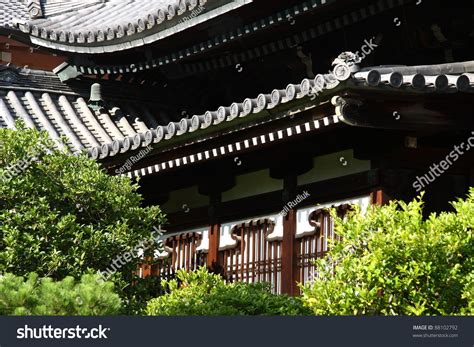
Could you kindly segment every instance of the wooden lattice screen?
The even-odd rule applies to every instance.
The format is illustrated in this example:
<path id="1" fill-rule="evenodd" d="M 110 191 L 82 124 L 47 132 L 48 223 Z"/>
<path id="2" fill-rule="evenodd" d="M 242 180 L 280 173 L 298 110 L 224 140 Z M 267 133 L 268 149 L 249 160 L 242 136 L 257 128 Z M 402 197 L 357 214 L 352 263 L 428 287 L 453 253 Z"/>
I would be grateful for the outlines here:
<path id="1" fill-rule="evenodd" d="M 268 240 L 268 236 L 273 230 L 274 226 L 274 222 L 268 219 L 260 220 L 242 224 L 235 226 L 232 231 L 232 237 L 236 242 L 235 247 L 221 251 L 221 257 L 226 278 L 230 281 L 242 281 L 250 283 L 257 282 L 267 282 L 271 284 L 274 292 L 280 293 L 281 283 L 281 270 L 282 240 Z"/>
<path id="2" fill-rule="evenodd" d="M 150 276 L 157 276 L 165 278 L 170 276 L 180 269 L 193 270 L 206 263 L 205 254 L 197 251 L 197 249 L 202 239 L 202 235 L 197 233 L 186 233 L 169 237 L 163 241 L 167 255 L 162 256 L 157 259 L 148 259 L 148 261 L 141 266 L 140 276 L 143 278 Z"/>
<path id="3" fill-rule="evenodd" d="M 241 281 L 249 283 L 262 282 L 270 283 L 274 292 L 282 293 L 282 271 L 285 271 L 282 256 L 285 245 L 281 235 L 272 235 L 275 225 L 273 220 L 266 218 L 235 225 L 231 231 L 231 239 L 235 242 L 231 242 L 218 250 L 218 269 L 229 282 Z M 328 208 L 314 210 L 309 217 L 309 223 L 315 229 L 295 234 L 294 246 L 286 248 L 294 262 L 287 266 L 295 269 L 291 277 L 293 283 L 307 283 L 314 278 L 316 270 L 314 264 L 316 259 L 324 257 L 328 251 L 330 244 L 329 240 L 339 240 L 339 236 L 335 233 L 333 220 Z M 198 233 L 186 233 L 169 237 L 164 242 L 166 252 L 160 258 L 147 261 L 140 269 L 141 277 L 156 276 L 167 278 L 171 276 L 179 269 L 193 270 L 202 265 L 209 265 L 208 254 L 196 251 L 202 240 L 202 235 Z M 351 205 L 341 205 L 335 208 L 341 218 L 351 209 Z M 291 294 L 298 294 L 298 288 L 291 289 Z"/>
<path id="4" fill-rule="evenodd" d="M 297 281 L 303 284 L 313 279 L 316 271 L 314 263 L 316 259 L 324 257 L 329 249 L 329 240 L 340 240 L 340 237 L 335 233 L 333 217 L 332 219 L 329 209 L 319 209 L 311 212 L 309 219 L 310 224 L 315 228 L 314 232 L 304 234 L 300 237 L 297 236 L 296 242 L 297 254 L 296 256 L 297 260 L 298 276 Z M 343 217 L 352 206 L 347 204 L 336 207 L 337 216 Z"/>

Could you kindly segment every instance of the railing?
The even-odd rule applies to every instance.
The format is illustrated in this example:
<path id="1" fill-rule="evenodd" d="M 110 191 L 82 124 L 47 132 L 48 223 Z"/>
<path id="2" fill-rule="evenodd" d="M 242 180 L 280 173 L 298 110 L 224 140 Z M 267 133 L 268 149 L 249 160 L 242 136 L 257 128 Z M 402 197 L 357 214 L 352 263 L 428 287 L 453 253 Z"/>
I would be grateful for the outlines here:
<path id="1" fill-rule="evenodd" d="M 189 271 L 197 268 L 202 265 L 206 265 L 206 254 L 198 250 L 199 245 L 201 244 L 202 236 L 201 234 L 195 232 L 176 235 L 166 238 L 163 242 L 164 250 L 155 255 L 155 259 L 149 259 L 141 265 L 139 271 L 140 277 L 144 278 L 149 276 L 168 277 L 172 275 L 179 269 L 184 269 Z"/>
<path id="2" fill-rule="evenodd" d="M 149 259 L 140 268 L 141 277 L 156 276 L 167 278 L 175 273 L 179 269 L 193 270 L 202 265 L 206 265 L 213 270 L 222 274 L 230 282 L 240 281 L 249 283 L 262 282 L 270 283 L 275 293 L 285 292 L 291 294 L 299 294 L 296 283 L 306 284 L 314 278 L 316 269 L 314 264 L 315 260 L 324 257 L 328 251 L 332 240 L 340 240 L 339 236 L 335 232 L 333 219 L 327 207 L 311 210 L 306 208 L 303 222 L 294 222 L 293 227 L 283 224 L 291 222 L 281 216 L 255 219 L 250 221 L 227 224 L 222 226 L 218 244 L 214 245 L 217 253 L 217 268 L 216 261 L 210 261 L 210 255 L 211 239 L 207 232 L 197 232 L 185 233 L 168 237 L 164 241 L 164 251 L 160 252 L 153 260 Z M 335 207 L 338 215 L 342 217 L 351 209 L 351 205 L 344 204 Z M 294 230 L 292 238 L 283 237 L 287 230 Z"/>
<path id="3" fill-rule="evenodd" d="M 337 241 L 341 239 L 335 232 L 334 225 L 334 221 L 330 214 L 330 210 L 326 208 L 322 208 L 312 212 L 309 217 L 309 223 L 314 229 L 312 232 L 296 235 L 297 255 L 296 254 L 298 272 L 297 274 L 298 282 L 304 284 L 313 279 L 316 271 L 315 264 L 315 260 L 324 257 L 328 251 L 331 239 Z M 352 206 L 345 204 L 336 207 L 336 211 L 339 217 L 343 217 Z"/>
<path id="4" fill-rule="evenodd" d="M 235 246 L 221 251 L 221 255 L 223 263 L 224 273 L 226 277 L 229 281 L 243 281 L 248 283 L 261 282 L 266 282 L 271 283 L 275 291 L 279 292 L 281 277 L 281 266 L 282 244 L 282 240 L 270 240 L 269 236 L 273 230 L 275 222 L 268 219 L 264 219 L 240 224 L 234 227 L 231 232 L 231 237 L 236 241 Z"/>

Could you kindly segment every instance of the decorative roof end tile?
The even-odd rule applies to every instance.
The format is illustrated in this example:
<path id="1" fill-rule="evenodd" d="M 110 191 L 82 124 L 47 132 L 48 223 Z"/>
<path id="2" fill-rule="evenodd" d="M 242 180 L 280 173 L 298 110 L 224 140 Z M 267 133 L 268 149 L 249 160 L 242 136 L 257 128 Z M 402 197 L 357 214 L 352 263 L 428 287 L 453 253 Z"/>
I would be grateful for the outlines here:
<path id="1" fill-rule="evenodd" d="M 28 0 L 27 5 L 28 10 L 30 18 L 33 19 L 35 19 L 43 17 L 43 13 L 41 5 L 40 0 Z"/>

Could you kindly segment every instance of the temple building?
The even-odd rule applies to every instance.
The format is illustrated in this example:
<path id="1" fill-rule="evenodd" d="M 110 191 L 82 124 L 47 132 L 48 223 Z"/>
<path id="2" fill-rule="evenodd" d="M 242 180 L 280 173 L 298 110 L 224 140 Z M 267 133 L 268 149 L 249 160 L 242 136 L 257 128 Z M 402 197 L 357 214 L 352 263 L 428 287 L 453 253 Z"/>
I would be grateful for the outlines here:
<path id="1" fill-rule="evenodd" d="M 327 207 L 334 207 L 342 215 L 356 203 L 363 209 L 395 199 L 409 201 L 425 190 L 426 213 L 450 209 L 449 201 L 465 196 L 474 181 L 474 126 L 474 21 L 472 0 L 454 2 L 407 0 L 70 0 L 0 0 L 0 127 L 14 128 L 19 118 L 29 127 L 46 131 L 58 144 L 63 136 L 72 152 L 83 152 L 101 163 L 111 175 L 125 175 L 138 180 L 146 205 L 160 205 L 170 221 L 164 239 L 166 248 L 141 268 L 141 276 L 166 275 L 180 268 L 192 269 L 203 263 L 235 281 L 270 281 L 277 293 L 297 294 L 297 284 L 311 279 L 314 259 L 325 255 L 328 239 L 337 238 Z"/>

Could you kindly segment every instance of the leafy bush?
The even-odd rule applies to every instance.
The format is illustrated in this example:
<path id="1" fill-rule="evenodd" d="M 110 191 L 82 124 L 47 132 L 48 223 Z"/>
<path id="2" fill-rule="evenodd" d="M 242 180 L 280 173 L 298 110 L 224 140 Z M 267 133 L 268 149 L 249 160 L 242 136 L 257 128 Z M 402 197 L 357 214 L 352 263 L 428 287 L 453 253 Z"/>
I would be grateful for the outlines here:
<path id="1" fill-rule="evenodd" d="M 125 177 L 114 177 L 107 174 L 101 165 L 83 155 L 73 155 L 65 149 L 57 150 L 46 134 L 30 129 L 26 130 L 18 123 L 18 130 L 0 129 L 1 144 L 0 149 L 0 272 L 10 272 L 19 275 L 26 275 L 31 272 L 58 280 L 71 276 L 78 279 L 91 269 L 93 273 L 110 269 L 114 262 L 114 280 L 122 296 L 136 289 L 129 284 L 138 280 L 133 274 L 140 260 L 134 249 L 144 241 L 153 238 L 153 227 L 164 224 L 164 218 L 158 207 L 141 207 L 142 198 L 137 192 L 138 186 Z M 126 253 L 126 258 L 119 258 Z"/>
<path id="2" fill-rule="evenodd" d="M 121 309 L 121 301 L 118 295 L 113 292 L 114 286 L 112 282 L 102 282 L 100 276 L 91 274 L 83 275 L 80 281 L 76 282 L 72 277 L 67 277 L 61 281 L 56 282 L 49 278 L 39 278 L 38 275 L 32 273 L 27 278 L 19 277 L 10 274 L 0 277 L 0 315 L 80 315 L 84 316 L 97 315 L 114 315 L 119 313 Z"/>
<path id="3" fill-rule="evenodd" d="M 162 283 L 163 281 L 160 277 L 154 276 L 150 276 L 146 278 L 142 278 L 134 280 L 133 284 L 128 286 L 126 289 L 127 293 L 127 297 L 125 300 L 125 305 L 126 309 L 123 313 L 127 315 L 141 315 L 147 307 L 148 301 L 152 299 L 165 294 L 165 290 Z"/>
<path id="4" fill-rule="evenodd" d="M 474 248 L 472 231 L 474 224 L 474 188 L 468 198 L 452 203 L 455 212 L 432 215 L 425 221 L 422 216 L 422 202 L 420 198 L 408 204 L 400 202 L 381 207 L 373 207 L 364 216 L 356 210 L 343 220 L 335 216 L 336 232 L 342 237 L 342 241 L 334 244 L 327 257 L 317 262 L 315 282 L 302 287 L 304 304 L 318 315 L 434 315 L 473 314 Z"/>
<path id="5" fill-rule="evenodd" d="M 271 293 L 269 284 L 263 283 L 249 284 L 240 282 L 227 284 L 219 275 L 209 273 L 204 267 L 189 273 L 183 270 L 178 271 L 176 279 L 163 282 L 169 293 L 149 301 L 146 311 L 147 315 L 160 316 L 180 316 L 184 315 L 199 316 L 261 315 L 295 315 L 309 313 L 303 306 L 299 299 L 281 295 L 276 295 Z"/>

